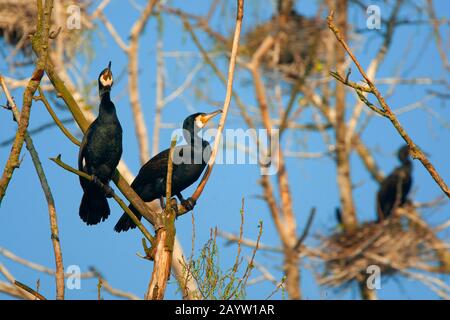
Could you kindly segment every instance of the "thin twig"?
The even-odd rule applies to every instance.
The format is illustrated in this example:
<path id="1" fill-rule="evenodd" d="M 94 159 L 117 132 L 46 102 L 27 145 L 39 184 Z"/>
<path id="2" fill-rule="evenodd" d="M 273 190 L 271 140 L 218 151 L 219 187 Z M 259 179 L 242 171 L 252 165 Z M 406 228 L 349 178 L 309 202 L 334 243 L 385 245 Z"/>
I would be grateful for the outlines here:
<path id="1" fill-rule="evenodd" d="M 241 246 L 243 237 L 244 221 L 245 221 L 244 216 L 244 206 L 245 202 L 243 197 L 242 199 L 242 204 L 240 212 L 241 218 L 240 228 L 239 233 L 239 237 L 237 243 L 237 251 L 236 256 L 235 263 L 232 270 L 232 276 L 234 277 L 239 267 L 240 262 Z"/>
<path id="2" fill-rule="evenodd" d="M 5 281 L 0 281 L 0 292 L 1 292 L 16 298 L 23 299 L 31 300 L 35 299 L 35 297 L 22 289 L 21 289 L 14 285 L 4 282 Z"/>
<path id="3" fill-rule="evenodd" d="M 444 48 L 443 42 L 440 33 L 439 28 L 439 24 L 435 11 L 433 7 L 433 1 L 431 0 L 427 0 L 427 9 L 433 28 L 434 36 L 439 55 L 441 59 L 444 66 L 449 73 L 450 71 L 450 64 L 447 57 L 448 52 Z"/>
<path id="4" fill-rule="evenodd" d="M 305 228 L 301 236 L 298 240 L 294 248 L 294 249 L 298 251 L 301 247 L 308 234 L 315 216 L 316 210 L 316 209 L 317 208 L 313 207 L 308 218 Z"/>
<path id="5" fill-rule="evenodd" d="M 252 254 L 250 260 L 247 265 L 246 269 L 243 276 L 239 281 L 237 286 L 236 286 L 234 291 L 227 297 L 226 296 L 224 300 L 229 299 L 235 295 L 237 289 L 242 286 L 240 285 L 246 286 L 247 283 L 253 269 L 254 268 L 253 263 L 254 260 L 257 252 L 259 248 L 259 245 L 261 238 L 263 230 L 263 224 L 262 220 L 260 220 L 258 226 L 259 230 L 256 242 L 256 245 L 252 251 Z"/>
<path id="6" fill-rule="evenodd" d="M 16 280 L 15 279 L 14 283 L 16 286 L 22 289 L 35 296 L 37 299 L 42 300 L 47 300 L 45 297 L 33 289 L 26 285 Z"/>
<path id="7" fill-rule="evenodd" d="M 233 243 L 237 243 L 239 240 L 239 235 L 219 230 L 218 231 L 218 235 L 228 241 L 227 242 L 226 244 Z M 259 243 L 259 250 L 269 251 L 273 252 L 282 253 L 284 248 L 280 247 L 272 246 L 261 243 Z M 242 238 L 240 241 L 243 246 L 254 248 L 257 244 L 255 240 L 253 240 L 246 238 Z"/>
<path id="8" fill-rule="evenodd" d="M 39 93 L 39 96 L 35 96 L 33 100 L 38 100 L 42 102 L 51 116 L 54 122 L 60 129 L 68 139 L 76 145 L 79 146 L 81 145 L 81 142 L 72 135 L 63 124 L 51 107 L 43 92 L 42 88 L 39 85 L 38 89 Z"/>

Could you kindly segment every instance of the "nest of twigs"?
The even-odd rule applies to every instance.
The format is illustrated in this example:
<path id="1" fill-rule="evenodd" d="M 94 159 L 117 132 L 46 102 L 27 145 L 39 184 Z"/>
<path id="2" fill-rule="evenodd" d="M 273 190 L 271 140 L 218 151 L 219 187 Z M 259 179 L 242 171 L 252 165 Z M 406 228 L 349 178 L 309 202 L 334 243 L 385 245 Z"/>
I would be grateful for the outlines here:
<path id="1" fill-rule="evenodd" d="M 20 51 L 26 56 L 30 56 L 32 52 L 30 42 L 28 38 L 36 29 L 37 17 L 37 10 L 36 1 L 28 0 L 0 0 L 0 37 L 9 45 L 16 47 L 16 51 Z M 74 37 L 79 33 L 78 30 L 66 30 L 66 23 L 67 19 L 72 12 L 67 11 L 68 6 L 75 5 L 80 9 L 81 22 L 82 26 L 81 29 L 85 26 L 87 13 L 87 7 L 90 3 L 86 0 L 79 1 L 67 0 L 61 0 L 60 3 L 59 21 L 55 21 L 56 17 L 55 6 L 53 10 L 52 19 L 52 25 L 62 29 L 59 36 L 63 38 L 65 46 L 77 45 Z"/>
<path id="2" fill-rule="evenodd" d="M 436 236 L 434 231 L 423 222 L 416 214 L 407 213 L 392 217 L 380 223 L 368 223 L 361 225 L 352 233 L 339 232 L 326 237 L 321 237 L 321 244 L 318 251 L 320 259 L 324 262 L 324 270 L 318 277 L 319 284 L 336 288 L 344 288 L 356 282 L 365 282 L 368 276 L 368 267 L 372 265 L 378 266 L 383 279 L 396 274 L 401 274 L 408 276 L 413 274 L 410 270 L 417 270 L 441 273 L 448 273 L 450 268 L 449 252 L 446 245 Z M 420 275 L 415 278 L 419 280 Z"/>
<path id="3" fill-rule="evenodd" d="M 306 17 L 293 10 L 288 14 L 284 15 L 280 14 L 275 15 L 268 21 L 258 25 L 243 36 L 241 47 L 240 55 L 251 58 L 268 36 L 272 36 L 275 40 L 275 44 L 262 59 L 261 63 L 265 70 L 269 72 L 275 71 L 280 73 L 285 79 L 294 80 L 316 73 L 322 69 L 323 62 L 325 58 L 326 47 L 333 43 L 330 38 L 330 33 L 327 29 L 327 25 L 325 21 L 321 19 L 312 17 Z"/>

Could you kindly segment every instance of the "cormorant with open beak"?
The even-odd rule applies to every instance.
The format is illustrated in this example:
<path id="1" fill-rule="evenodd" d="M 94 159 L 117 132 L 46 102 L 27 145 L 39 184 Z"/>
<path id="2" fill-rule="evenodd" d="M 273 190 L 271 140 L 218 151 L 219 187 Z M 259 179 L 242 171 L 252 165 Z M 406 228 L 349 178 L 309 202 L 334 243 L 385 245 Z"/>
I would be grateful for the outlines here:
<path id="1" fill-rule="evenodd" d="M 181 192 L 197 181 L 209 160 L 211 152 L 211 147 L 207 141 L 198 136 L 199 131 L 203 128 L 210 119 L 222 112 L 222 109 L 208 114 L 204 113 L 196 113 L 189 116 L 183 121 L 183 134 L 187 144 L 174 147 L 174 151 L 171 193 L 177 196 L 183 206 L 188 210 L 192 210 L 195 205 L 195 201 L 189 197 L 186 201 L 182 196 Z M 159 198 L 166 196 L 166 183 L 168 159 L 170 149 L 166 149 L 152 158 L 147 163 L 143 165 L 131 186 L 144 202 L 149 202 Z M 115 226 L 114 230 L 118 232 L 125 231 L 137 227 L 125 212 Z M 129 207 L 138 218 L 141 219 L 139 212 L 131 205 Z"/>
<path id="2" fill-rule="evenodd" d="M 110 209 L 106 197 L 112 196 L 112 190 L 108 184 L 111 179 L 120 160 L 122 153 L 122 129 L 116 113 L 115 107 L 110 98 L 110 93 L 113 82 L 113 76 L 111 70 L 111 63 L 110 61 L 108 67 L 103 70 L 98 77 L 99 93 L 101 101 L 99 107 L 99 114 L 95 121 L 90 125 L 85 134 L 81 144 L 79 152 L 78 165 L 79 170 L 94 176 L 94 181 L 89 181 L 80 177 L 80 183 L 84 192 L 79 210 L 79 215 L 84 222 L 89 225 L 93 225 L 105 220 L 110 215 Z M 106 188 L 101 188 L 102 184 Z"/>
<path id="3" fill-rule="evenodd" d="M 392 173 L 381 182 L 380 188 L 377 194 L 377 207 L 378 223 L 391 215 L 395 209 L 402 206 L 406 203 L 408 194 L 411 188 L 412 182 L 412 162 L 410 158 L 410 150 L 408 145 L 405 145 L 398 150 L 398 158 L 402 164 L 395 169 Z"/>

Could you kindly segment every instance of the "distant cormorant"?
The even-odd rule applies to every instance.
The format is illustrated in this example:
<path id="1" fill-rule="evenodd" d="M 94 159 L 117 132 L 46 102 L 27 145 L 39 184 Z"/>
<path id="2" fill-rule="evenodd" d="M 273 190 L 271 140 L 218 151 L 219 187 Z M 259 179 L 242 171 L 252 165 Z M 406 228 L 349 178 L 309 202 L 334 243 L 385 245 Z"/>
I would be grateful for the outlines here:
<path id="1" fill-rule="evenodd" d="M 93 182 L 80 177 L 80 183 L 84 192 L 79 210 L 79 214 L 82 220 L 88 225 L 93 225 L 105 220 L 110 215 L 110 209 L 106 197 L 112 195 L 100 187 L 99 181 L 109 188 L 108 184 L 111 179 L 120 160 L 122 152 L 122 129 L 116 113 L 115 107 L 110 98 L 110 91 L 113 84 L 113 76 L 111 70 L 111 63 L 110 61 L 108 67 L 103 70 L 98 77 L 99 93 L 101 101 L 99 107 L 99 114 L 95 121 L 90 125 L 85 134 L 80 147 L 78 161 L 78 169 L 95 177 Z"/>
<path id="2" fill-rule="evenodd" d="M 407 144 L 398 150 L 398 158 L 402 164 L 395 169 L 392 173 L 381 182 L 380 188 L 377 194 L 377 213 L 379 222 L 388 217 L 392 214 L 394 209 L 402 206 L 406 203 L 408 194 L 411 188 L 412 182 L 412 162 L 410 158 L 410 150 Z"/>
<path id="3" fill-rule="evenodd" d="M 197 181 L 205 167 L 210 157 L 211 149 L 209 143 L 198 136 L 199 132 L 211 118 L 223 112 L 219 110 L 208 114 L 204 113 L 196 113 L 189 116 L 183 121 L 183 134 L 187 144 L 174 147 L 174 152 L 172 182 L 172 188 L 171 193 L 177 196 L 183 206 L 190 210 L 194 207 L 195 203 L 191 198 L 185 200 L 181 194 L 182 191 Z M 169 149 L 166 149 L 152 158 L 147 163 L 143 165 L 131 186 L 144 202 L 149 202 L 159 198 L 166 196 L 166 183 Z M 118 232 L 125 231 L 137 227 L 125 212 L 115 226 L 114 230 Z M 129 207 L 138 218 L 141 219 L 139 212 L 131 205 Z"/>

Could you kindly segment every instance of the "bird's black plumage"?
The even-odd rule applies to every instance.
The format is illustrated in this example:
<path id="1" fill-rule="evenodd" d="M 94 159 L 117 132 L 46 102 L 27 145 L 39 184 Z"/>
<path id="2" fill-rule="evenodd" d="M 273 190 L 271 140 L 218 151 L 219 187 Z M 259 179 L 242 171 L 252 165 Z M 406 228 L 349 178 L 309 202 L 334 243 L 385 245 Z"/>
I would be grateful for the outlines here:
<path id="1" fill-rule="evenodd" d="M 198 133 L 205 124 L 214 116 L 221 112 L 221 110 L 209 114 L 199 113 L 191 115 L 184 120 L 183 127 L 183 134 L 187 143 L 184 145 L 176 146 L 174 150 L 172 181 L 172 188 L 171 193 L 177 196 L 184 205 L 192 208 L 194 204 L 189 198 L 187 201 L 182 197 L 181 192 L 198 180 L 208 161 L 210 156 L 211 150 L 209 143 L 198 136 Z M 166 195 L 166 183 L 168 159 L 170 150 L 166 149 L 152 158 L 147 163 L 143 165 L 131 186 L 144 202 L 148 202 L 158 199 Z M 125 231 L 137 227 L 125 212 L 115 226 L 114 230 L 118 232 Z M 141 215 L 131 204 L 129 207 L 138 218 L 141 219 Z"/>
<path id="2" fill-rule="evenodd" d="M 120 160 L 122 152 L 122 129 L 116 113 L 115 107 L 110 98 L 110 91 L 113 83 L 113 79 L 110 67 L 111 62 L 108 67 L 101 72 L 98 79 L 100 100 L 99 114 L 95 121 L 88 128 L 82 141 L 79 152 L 78 165 L 79 170 L 95 176 L 102 184 L 107 185 L 111 179 Z M 106 197 L 105 191 L 97 183 L 89 181 L 80 177 L 80 183 L 84 191 L 79 210 L 79 215 L 84 222 L 89 225 L 93 225 L 105 220 L 110 215 L 110 209 Z"/>
<path id="3" fill-rule="evenodd" d="M 403 206 L 406 203 L 408 194 L 411 188 L 412 182 L 412 162 L 409 153 L 409 148 L 406 144 L 398 150 L 398 158 L 401 163 L 391 174 L 382 181 L 380 188 L 377 194 L 377 208 L 378 222 L 390 216 L 395 208 Z"/>

